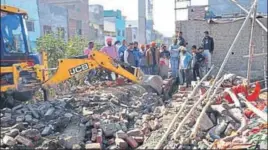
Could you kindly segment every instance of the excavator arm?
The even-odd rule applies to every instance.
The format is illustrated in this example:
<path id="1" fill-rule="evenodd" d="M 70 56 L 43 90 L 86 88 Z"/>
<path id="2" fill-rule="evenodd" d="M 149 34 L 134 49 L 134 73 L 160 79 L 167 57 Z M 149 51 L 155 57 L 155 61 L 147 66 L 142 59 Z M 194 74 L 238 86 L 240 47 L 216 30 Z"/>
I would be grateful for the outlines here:
<path id="1" fill-rule="evenodd" d="M 128 79 L 134 82 L 135 83 L 139 83 L 140 79 L 139 78 L 140 72 L 138 69 L 134 69 L 137 70 L 133 73 L 131 73 L 126 70 L 116 63 L 110 57 L 103 53 L 98 51 L 93 51 L 89 58 L 84 59 L 80 58 L 63 59 L 59 59 L 58 62 L 59 66 L 56 72 L 52 77 L 45 81 L 42 85 L 43 89 L 53 85 L 56 85 L 78 74 L 86 72 L 93 69 L 100 68 L 105 68 L 105 69 L 115 73 Z"/>

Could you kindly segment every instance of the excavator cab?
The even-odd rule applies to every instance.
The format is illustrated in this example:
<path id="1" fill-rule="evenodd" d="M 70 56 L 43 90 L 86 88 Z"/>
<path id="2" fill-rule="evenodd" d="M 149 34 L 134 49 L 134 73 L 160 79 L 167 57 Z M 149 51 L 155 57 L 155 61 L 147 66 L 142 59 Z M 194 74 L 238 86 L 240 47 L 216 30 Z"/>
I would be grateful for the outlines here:
<path id="1" fill-rule="evenodd" d="M 5 68 L 13 66 L 15 64 L 25 63 L 30 66 L 34 66 L 36 64 L 40 64 L 40 60 L 39 55 L 31 52 L 29 40 L 26 26 L 25 19 L 27 19 L 27 13 L 24 11 L 15 7 L 5 5 L 1 5 L 1 11 L 0 9 L 1 17 L 1 23 L 0 38 L 1 42 L 0 46 L 1 54 L 0 66 L 1 66 L 0 82 L 1 86 L 6 86 L 14 84 L 14 79 L 13 75 L 14 71 L 5 71 Z M 31 98 L 33 94 L 32 90 L 28 91 L 20 92 L 13 92 L 12 95 L 22 100 L 24 99 L 26 100 Z M 25 81 L 26 79 L 32 78 L 32 74 L 26 71 L 21 71 L 23 72 L 19 72 L 19 77 L 23 77 Z M 1 88 L 1 97 L 3 93 Z"/>

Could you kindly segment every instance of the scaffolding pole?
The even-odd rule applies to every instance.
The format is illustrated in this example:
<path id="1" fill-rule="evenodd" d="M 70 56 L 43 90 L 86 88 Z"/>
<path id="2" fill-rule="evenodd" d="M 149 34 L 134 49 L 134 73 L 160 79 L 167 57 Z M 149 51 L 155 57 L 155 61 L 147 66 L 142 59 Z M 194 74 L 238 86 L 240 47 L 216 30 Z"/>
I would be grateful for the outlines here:
<path id="1" fill-rule="evenodd" d="M 232 1 L 234 3 L 241 9 L 246 13 L 249 14 L 249 11 L 242 6 L 235 0 L 229 0 Z M 256 20 L 256 21 L 265 32 L 267 33 L 267 27 L 265 27 L 261 21 L 257 19 Z M 253 15 L 251 15 L 251 18 L 253 18 Z"/>
<path id="2" fill-rule="evenodd" d="M 249 46 L 249 56 L 250 56 L 248 60 L 248 64 L 247 75 L 248 84 L 250 83 L 251 75 L 251 70 L 253 55 L 254 54 L 253 41 L 254 28 L 256 19 L 257 5 L 258 0 L 255 1 L 257 2 L 253 4 L 255 4 L 253 7 L 253 15 L 251 27 L 250 37 Z"/>
<path id="3" fill-rule="evenodd" d="M 252 13 L 254 9 L 254 5 L 256 5 L 256 0 L 254 0 L 254 1 L 248 14 L 240 28 L 227 53 L 225 57 L 217 74 L 212 84 L 208 90 L 208 93 L 206 99 L 208 100 L 200 115 L 197 119 L 196 124 L 191 134 L 191 138 L 195 138 L 197 133 L 197 131 L 199 128 L 199 123 L 205 113 L 207 109 L 210 105 L 212 100 L 212 98 L 210 98 L 210 96 L 214 88 L 216 83 L 220 77 L 221 74 L 230 56 L 232 51 L 233 51 L 234 47 L 240 36 L 242 32 Z"/>

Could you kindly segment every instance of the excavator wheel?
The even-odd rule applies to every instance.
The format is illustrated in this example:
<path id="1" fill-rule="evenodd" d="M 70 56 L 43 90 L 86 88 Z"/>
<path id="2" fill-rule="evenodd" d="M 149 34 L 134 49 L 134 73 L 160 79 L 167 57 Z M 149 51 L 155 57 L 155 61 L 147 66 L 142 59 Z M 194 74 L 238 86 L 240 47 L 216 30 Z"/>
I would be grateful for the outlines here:
<path id="1" fill-rule="evenodd" d="M 21 104 L 19 103 L 24 102 L 32 99 L 34 93 L 35 92 L 31 91 L 18 92 L 17 91 L 15 92 L 10 93 L 8 92 L 1 94 L 0 107 L 0 108 L 4 108 L 7 107 L 11 108 L 15 106 Z"/>
<path id="2" fill-rule="evenodd" d="M 34 94 L 34 91 L 26 91 L 22 92 L 14 92 L 13 94 L 13 98 L 16 100 L 23 102 L 27 101 L 32 99 Z"/>

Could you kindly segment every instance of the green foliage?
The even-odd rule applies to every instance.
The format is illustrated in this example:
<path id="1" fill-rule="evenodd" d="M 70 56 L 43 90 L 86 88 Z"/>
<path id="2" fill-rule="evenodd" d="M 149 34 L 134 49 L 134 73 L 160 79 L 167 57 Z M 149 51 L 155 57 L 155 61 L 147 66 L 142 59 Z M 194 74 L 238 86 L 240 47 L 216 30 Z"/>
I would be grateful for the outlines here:
<path id="1" fill-rule="evenodd" d="M 67 58 L 74 56 L 84 55 L 83 54 L 84 49 L 87 47 L 88 42 L 87 40 L 82 38 L 83 37 L 76 36 L 71 38 L 67 41 L 66 41 L 62 38 L 61 33 L 50 33 L 52 34 L 47 34 L 41 37 L 37 40 L 37 50 L 38 52 L 45 51 L 48 55 L 48 64 L 49 68 L 54 68 L 58 67 L 58 59 Z M 65 82 L 68 82 L 70 86 L 75 86 L 82 83 L 83 80 L 85 75 L 79 75 L 79 77 L 70 79 Z M 55 95 L 56 90 L 50 90 L 50 95 Z M 61 89 L 62 85 L 63 84 L 61 84 L 57 87 Z M 50 76 L 54 73 L 53 72 L 49 72 Z"/>

